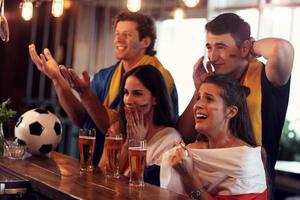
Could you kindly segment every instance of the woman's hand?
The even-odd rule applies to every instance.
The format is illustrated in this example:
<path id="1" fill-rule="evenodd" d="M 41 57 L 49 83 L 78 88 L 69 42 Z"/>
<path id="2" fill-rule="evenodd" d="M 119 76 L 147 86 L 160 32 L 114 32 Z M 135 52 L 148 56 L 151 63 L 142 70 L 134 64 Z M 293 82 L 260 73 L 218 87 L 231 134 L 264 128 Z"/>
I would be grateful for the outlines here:
<path id="1" fill-rule="evenodd" d="M 145 119 L 144 120 L 144 115 L 142 111 L 138 109 L 133 109 L 135 110 L 126 110 L 127 129 L 127 131 L 129 138 L 139 139 L 141 140 L 145 139 L 148 131 L 149 126 L 149 122 Z"/>
<path id="2" fill-rule="evenodd" d="M 193 167 L 192 159 L 187 155 L 187 150 L 183 147 L 180 145 L 181 146 L 177 146 L 176 149 L 175 153 L 171 159 L 171 164 L 174 169 L 180 174 L 183 176 L 193 176 L 192 171 L 193 173 L 193 170 L 189 170 L 189 168 Z M 187 161 L 188 158 L 191 161 Z M 192 166 L 187 166 L 190 165 Z M 187 163 L 188 162 L 190 163 Z"/>
<path id="3" fill-rule="evenodd" d="M 171 164 L 174 169 L 181 175 L 181 179 L 183 183 L 185 189 L 188 194 L 192 191 L 194 191 L 203 186 L 202 182 L 195 172 L 193 163 L 192 158 L 189 156 L 188 149 L 184 146 L 181 145 L 176 148 L 176 151 L 174 155 L 171 159 Z"/>

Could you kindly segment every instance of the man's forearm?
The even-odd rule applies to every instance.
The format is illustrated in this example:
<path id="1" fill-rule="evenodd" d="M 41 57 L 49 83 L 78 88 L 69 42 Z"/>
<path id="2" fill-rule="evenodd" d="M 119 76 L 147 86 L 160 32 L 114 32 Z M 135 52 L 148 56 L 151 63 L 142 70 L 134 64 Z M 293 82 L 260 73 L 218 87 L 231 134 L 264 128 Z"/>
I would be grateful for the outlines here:
<path id="1" fill-rule="evenodd" d="M 253 45 L 253 52 L 258 55 L 260 55 L 267 59 L 266 68 L 266 73 L 268 80 L 272 82 L 276 86 L 281 86 L 285 84 L 288 80 L 290 76 L 292 70 L 294 57 L 294 50 L 292 45 L 286 40 L 278 38 L 267 38 L 255 41 Z"/>
<path id="2" fill-rule="evenodd" d="M 196 90 L 192 98 L 184 112 L 181 115 L 178 119 L 176 125 L 176 127 L 183 137 L 186 143 L 189 143 L 194 140 L 195 136 L 196 136 L 196 132 L 194 127 L 195 125 L 193 111 L 193 107 L 196 102 L 197 94 Z"/>
<path id="3" fill-rule="evenodd" d="M 85 109 L 96 125 L 99 130 L 103 133 L 106 133 L 110 125 L 110 121 L 108 113 L 106 109 L 107 109 L 98 99 L 94 94 L 91 89 L 90 89 L 85 92 L 85 93 L 80 95 L 81 101 L 82 99 L 82 104 Z"/>
<path id="4" fill-rule="evenodd" d="M 80 102 L 75 96 L 72 92 L 72 91 L 67 82 L 62 77 L 55 80 L 53 80 L 53 82 L 59 102 L 62 107 L 72 121 L 74 123 L 79 127 L 81 127 L 83 123 L 86 116 L 86 112 L 84 108 Z"/>

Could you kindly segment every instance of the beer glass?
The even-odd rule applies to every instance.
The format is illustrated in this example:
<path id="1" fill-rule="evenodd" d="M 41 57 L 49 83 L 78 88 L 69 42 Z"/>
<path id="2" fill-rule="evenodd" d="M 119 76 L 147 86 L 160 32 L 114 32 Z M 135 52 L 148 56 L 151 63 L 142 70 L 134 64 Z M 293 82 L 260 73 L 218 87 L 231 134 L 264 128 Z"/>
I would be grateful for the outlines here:
<path id="1" fill-rule="evenodd" d="M 80 171 L 86 171 L 88 172 L 93 171 L 93 157 L 96 139 L 96 130 L 94 129 L 79 129 L 79 138 L 80 158 Z"/>
<path id="2" fill-rule="evenodd" d="M 139 187 L 144 186 L 144 169 L 146 165 L 146 154 L 147 150 L 146 145 L 146 140 L 130 139 L 128 145 L 128 153 L 129 161 L 130 173 L 130 177 L 129 184 L 132 186 L 137 186 Z"/>
<path id="3" fill-rule="evenodd" d="M 111 177 L 119 178 L 119 167 L 120 157 L 122 145 L 123 138 L 121 134 L 119 135 L 111 135 L 107 134 L 105 138 L 105 141 L 104 146 L 106 154 L 105 171 L 105 175 Z"/>

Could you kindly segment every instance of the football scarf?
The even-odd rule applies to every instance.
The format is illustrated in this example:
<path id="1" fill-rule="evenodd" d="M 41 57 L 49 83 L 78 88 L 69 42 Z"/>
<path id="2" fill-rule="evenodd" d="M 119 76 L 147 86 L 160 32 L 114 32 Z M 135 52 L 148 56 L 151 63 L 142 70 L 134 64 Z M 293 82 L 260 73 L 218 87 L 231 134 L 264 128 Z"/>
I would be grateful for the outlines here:
<path id="1" fill-rule="evenodd" d="M 262 101 L 261 80 L 261 74 L 263 67 L 263 65 L 260 61 L 256 60 L 253 62 L 249 63 L 248 69 L 247 70 L 242 77 L 240 81 L 242 85 L 247 87 L 250 88 L 250 93 L 248 97 L 247 98 L 247 104 L 255 136 L 257 144 L 261 145 L 262 143 L 262 124 L 261 109 Z"/>

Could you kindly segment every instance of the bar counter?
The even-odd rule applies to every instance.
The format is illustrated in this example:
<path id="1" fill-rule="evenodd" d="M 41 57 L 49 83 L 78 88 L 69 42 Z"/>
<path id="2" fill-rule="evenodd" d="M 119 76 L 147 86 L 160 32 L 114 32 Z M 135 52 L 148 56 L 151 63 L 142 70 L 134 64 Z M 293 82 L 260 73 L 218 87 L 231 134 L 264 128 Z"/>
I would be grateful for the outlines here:
<path id="1" fill-rule="evenodd" d="M 68 199 L 107 199 L 111 200 L 118 199 L 131 199 L 180 200 L 189 199 L 189 198 L 150 184 L 145 183 L 145 187 L 141 188 L 129 186 L 127 177 L 122 176 L 118 179 L 112 178 L 106 178 L 103 173 L 99 168 L 95 169 L 93 173 L 79 172 L 79 160 L 57 152 L 51 152 L 50 157 L 42 156 L 33 156 L 23 160 L 12 160 L 5 158 L 0 159 L 0 167 L 4 169 L 8 170 L 29 181 L 33 191 L 43 195 L 51 199 L 57 199 L 61 200 Z"/>

